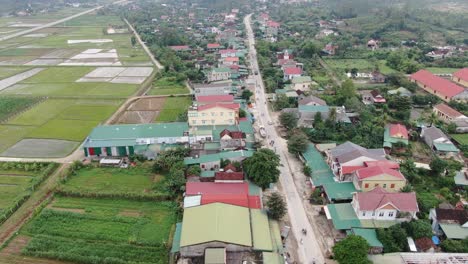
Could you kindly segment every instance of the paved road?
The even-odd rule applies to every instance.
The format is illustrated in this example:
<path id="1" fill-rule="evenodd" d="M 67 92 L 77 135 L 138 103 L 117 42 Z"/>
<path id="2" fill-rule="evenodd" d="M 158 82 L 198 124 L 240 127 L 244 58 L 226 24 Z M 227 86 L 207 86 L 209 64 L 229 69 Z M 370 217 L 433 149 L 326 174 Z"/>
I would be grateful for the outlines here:
<path id="1" fill-rule="evenodd" d="M 99 6 L 92 9 L 64 18 L 47 24 L 36 27 L 18 32 L 13 34 L 2 37 L 0 37 L 0 41 L 2 41 L 17 37 L 34 32 L 39 30 L 57 25 L 70 20 L 78 17 L 95 11 L 105 6 Z M 120 0 L 122 1 L 117 1 L 111 4 L 117 4 L 122 3 L 128 1 L 126 0 Z"/>
<path id="2" fill-rule="evenodd" d="M 287 149 L 286 141 L 279 136 L 273 126 L 267 124 L 272 120 L 268 108 L 266 100 L 264 84 L 260 73 L 256 53 L 254 35 L 251 26 L 251 14 L 245 17 L 244 21 L 247 31 L 249 43 L 250 62 L 254 72 L 256 71 L 260 74 L 253 76 L 256 82 L 256 106 L 259 113 L 258 122 L 264 125 L 268 136 L 269 140 L 274 139 L 274 146 L 269 148 L 273 148 L 280 157 L 282 165 L 280 168 L 280 183 L 283 188 L 284 195 L 285 195 L 288 208 L 288 212 L 293 232 L 299 243 L 298 249 L 299 263 L 308 264 L 316 263 L 319 264 L 325 263 L 324 256 L 317 242 L 316 234 L 309 221 L 303 203 L 308 201 L 303 199 L 296 188 L 286 153 Z M 308 231 L 305 237 L 301 231 L 304 227 Z"/>
<path id="3" fill-rule="evenodd" d="M 164 66 L 158 61 L 154 58 L 154 56 L 146 45 L 141 39 L 138 33 L 128 21 L 129 20 L 125 19 L 124 20 L 131 30 L 135 36 L 136 36 L 137 40 L 143 48 L 150 58 L 153 64 L 160 70 L 164 69 Z"/>

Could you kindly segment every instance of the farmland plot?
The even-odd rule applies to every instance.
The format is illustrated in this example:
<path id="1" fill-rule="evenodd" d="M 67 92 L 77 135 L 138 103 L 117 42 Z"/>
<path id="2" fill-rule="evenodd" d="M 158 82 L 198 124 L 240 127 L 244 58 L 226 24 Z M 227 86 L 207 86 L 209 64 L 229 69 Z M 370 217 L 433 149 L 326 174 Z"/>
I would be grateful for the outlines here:
<path id="1" fill-rule="evenodd" d="M 162 110 L 159 114 L 159 115 L 156 119 L 157 122 L 170 122 L 177 121 L 182 114 L 185 113 L 192 102 L 190 98 L 191 97 L 168 97 L 165 102 Z"/>
<path id="2" fill-rule="evenodd" d="M 123 124 L 132 124 L 153 123 L 159 113 L 162 109 L 166 98 L 160 97 L 162 98 L 145 98 L 139 99 L 128 106 L 126 110 L 119 118 L 116 123 Z"/>

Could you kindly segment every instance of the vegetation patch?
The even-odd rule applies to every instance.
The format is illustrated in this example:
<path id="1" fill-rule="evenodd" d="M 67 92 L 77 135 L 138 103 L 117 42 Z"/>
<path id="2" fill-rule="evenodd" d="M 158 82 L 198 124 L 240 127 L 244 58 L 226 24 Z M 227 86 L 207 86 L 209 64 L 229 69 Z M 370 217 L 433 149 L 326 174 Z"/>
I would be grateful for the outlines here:
<path id="1" fill-rule="evenodd" d="M 150 95 L 167 95 L 184 94 L 188 93 L 188 90 L 183 81 L 178 81 L 176 77 L 164 77 L 159 79 L 158 79 L 153 82 L 153 86 L 148 93 Z"/>
<path id="2" fill-rule="evenodd" d="M 55 139 L 59 139 L 73 141 L 82 141 L 95 126 L 99 124 L 99 121 L 72 120 L 68 120 L 54 119 L 39 127 L 31 131 L 28 135 L 29 138 L 38 138 Z"/>
<path id="3" fill-rule="evenodd" d="M 468 134 L 451 134 L 451 137 L 460 144 L 463 145 L 468 145 Z"/>
<path id="4" fill-rule="evenodd" d="M 161 111 L 156 119 L 157 122 L 166 122 L 181 121 L 185 120 L 183 117 L 184 113 L 185 113 L 192 102 L 190 98 L 191 97 L 168 97 L 164 103 L 164 105 L 162 111 Z"/>
<path id="5" fill-rule="evenodd" d="M 38 101 L 38 99 L 36 98 L 26 98 L 6 97 L 0 97 L 0 122 L 5 120 L 13 115 L 18 113 L 29 107 Z"/>

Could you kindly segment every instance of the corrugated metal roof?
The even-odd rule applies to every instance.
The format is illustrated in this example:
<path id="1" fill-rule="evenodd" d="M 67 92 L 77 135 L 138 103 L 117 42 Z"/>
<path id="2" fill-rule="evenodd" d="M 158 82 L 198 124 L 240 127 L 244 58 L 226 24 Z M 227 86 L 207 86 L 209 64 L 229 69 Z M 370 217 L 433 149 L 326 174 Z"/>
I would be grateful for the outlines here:
<path id="1" fill-rule="evenodd" d="M 215 241 L 218 241 L 251 247 L 252 245 L 249 211 L 248 208 L 217 203 L 207 205 L 199 206 L 185 209 L 183 219 L 181 239 L 180 247 L 182 247 Z"/>
<path id="2" fill-rule="evenodd" d="M 221 153 L 209 154 L 203 155 L 197 158 L 195 158 L 189 157 L 184 159 L 184 164 L 188 165 L 205 163 L 210 162 L 220 161 L 222 159 L 227 159 L 243 157 L 247 158 L 252 156 L 254 152 L 249 150 L 238 150 L 240 151 L 219 152 Z"/>
<path id="3" fill-rule="evenodd" d="M 349 203 L 342 203 L 340 204 L 329 204 L 325 207 L 327 207 L 331 217 L 335 229 L 339 230 L 343 230 L 350 229 L 354 227 L 361 227 L 361 223 L 356 214 L 351 204 Z"/>
<path id="4" fill-rule="evenodd" d="M 450 224 L 440 223 L 440 226 L 445 235 L 450 239 L 464 239 L 468 237 L 468 228 L 464 228 L 458 224 Z"/>
<path id="5" fill-rule="evenodd" d="M 311 168 L 312 172 L 311 178 L 315 186 L 321 186 L 326 183 L 334 183 L 334 175 L 327 163 L 324 160 L 324 159 L 314 146 L 313 144 L 309 144 L 307 150 L 302 155 L 305 160 L 307 165 Z"/>
<path id="6" fill-rule="evenodd" d="M 281 264 L 285 263 L 284 259 L 281 255 L 277 253 L 267 252 L 262 252 L 263 263 L 274 264 Z"/>
<path id="7" fill-rule="evenodd" d="M 327 195 L 330 200 L 345 200 L 352 199 L 352 193 L 357 192 L 356 188 L 352 182 L 334 182 L 330 183 L 324 183 L 323 186 L 325 191 Z"/>
<path id="8" fill-rule="evenodd" d="M 439 151 L 448 152 L 459 152 L 459 150 L 454 144 L 448 143 L 442 143 L 434 142 L 433 144 L 435 148 Z"/>
<path id="9" fill-rule="evenodd" d="M 182 227 L 182 223 L 176 223 L 176 229 L 174 235 L 171 249 L 171 253 L 175 253 L 180 251 L 180 242 Z"/>
<path id="10" fill-rule="evenodd" d="M 377 235 L 375 229 L 370 229 L 356 228 L 352 228 L 350 233 L 361 236 L 362 237 L 368 242 L 371 247 L 383 247 L 383 244 L 378 240 Z"/>
<path id="11" fill-rule="evenodd" d="M 250 212 L 252 229 L 253 247 L 255 250 L 264 251 L 272 251 L 273 249 L 267 214 L 266 212 L 258 209 L 251 209 Z"/>

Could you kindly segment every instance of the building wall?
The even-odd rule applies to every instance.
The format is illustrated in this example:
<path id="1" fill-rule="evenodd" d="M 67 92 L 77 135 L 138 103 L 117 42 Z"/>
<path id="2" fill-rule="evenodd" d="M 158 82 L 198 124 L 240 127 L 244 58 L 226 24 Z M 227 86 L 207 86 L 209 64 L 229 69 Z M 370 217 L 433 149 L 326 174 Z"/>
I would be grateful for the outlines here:
<path id="1" fill-rule="evenodd" d="M 445 122 L 449 122 L 453 121 L 453 118 L 452 118 L 444 113 L 440 111 L 436 108 L 433 108 L 433 112 L 441 119 Z"/>
<path id="2" fill-rule="evenodd" d="M 215 107 L 201 111 L 197 110 L 188 110 L 188 121 L 190 126 L 218 125 L 233 125 L 237 124 L 239 117 L 238 111 L 231 109 L 220 107 Z"/>
<path id="3" fill-rule="evenodd" d="M 455 76 L 452 76 L 452 81 L 453 81 L 463 86 L 468 87 L 468 81 L 466 81 L 462 79 Z"/>
<path id="4" fill-rule="evenodd" d="M 357 184 L 358 182 L 359 189 L 363 192 L 367 192 L 372 190 L 377 187 L 381 187 L 385 189 L 386 191 L 391 192 L 399 192 L 401 188 L 402 188 L 406 185 L 406 181 L 402 180 L 398 180 L 393 177 L 384 175 L 382 176 L 373 177 L 365 179 L 359 182 L 358 178 L 355 174 L 353 178 L 353 183 Z"/>
<path id="5" fill-rule="evenodd" d="M 220 162 L 219 160 L 217 161 L 208 162 L 202 163 L 201 162 L 200 167 L 202 171 L 217 170 L 220 168 Z"/>
<path id="6" fill-rule="evenodd" d="M 180 248 L 180 253 L 182 257 L 197 257 L 204 256 L 205 250 L 207 248 L 226 248 L 227 253 L 228 252 L 249 252 L 251 251 L 251 247 L 244 246 L 219 242 L 208 242 L 210 243 L 197 244 L 199 245 L 185 246 Z"/>
<path id="7" fill-rule="evenodd" d="M 387 209 L 382 209 L 384 210 L 368 211 L 363 211 L 359 210 L 357 213 L 358 218 L 361 219 L 366 219 L 385 220 L 395 220 L 397 215 L 398 211 L 394 209 L 393 210 Z"/>
<path id="8" fill-rule="evenodd" d="M 411 81 L 416 83 L 419 87 L 428 92 L 435 95 L 441 99 L 446 102 L 448 102 L 452 99 L 439 93 L 428 86 L 425 85 L 419 82 L 412 79 L 411 80 Z"/>
<path id="9" fill-rule="evenodd" d="M 305 82 L 307 83 L 301 83 L 293 84 L 293 88 L 294 90 L 309 91 L 310 89 L 311 83 L 309 82 Z"/>
<path id="10" fill-rule="evenodd" d="M 228 80 L 230 78 L 231 74 L 230 72 L 215 72 L 213 71 L 208 74 L 207 78 L 209 82 L 217 81 Z"/>

